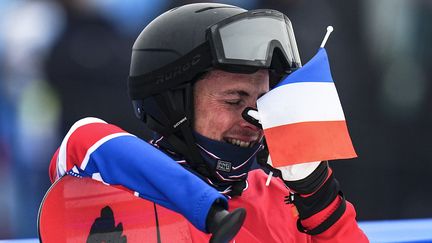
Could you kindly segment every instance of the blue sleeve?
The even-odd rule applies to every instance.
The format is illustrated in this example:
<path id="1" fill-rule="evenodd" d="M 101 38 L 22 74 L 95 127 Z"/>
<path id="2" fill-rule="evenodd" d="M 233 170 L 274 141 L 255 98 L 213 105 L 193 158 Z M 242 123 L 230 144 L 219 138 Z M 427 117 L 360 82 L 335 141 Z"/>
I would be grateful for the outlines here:
<path id="1" fill-rule="evenodd" d="M 122 185 L 134 191 L 138 192 L 141 197 L 157 203 L 163 206 L 179 213 L 186 217 L 191 223 L 201 231 L 206 232 L 206 228 L 205 223 L 208 212 L 215 200 L 219 199 L 227 205 L 227 199 L 212 187 L 193 174 L 182 167 L 176 162 L 168 156 L 151 145 L 136 137 L 132 136 L 121 136 L 108 140 L 91 153 L 88 163 L 85 169 L 85 174 L 99 173 L 104 181 L 109 184 Z"/>

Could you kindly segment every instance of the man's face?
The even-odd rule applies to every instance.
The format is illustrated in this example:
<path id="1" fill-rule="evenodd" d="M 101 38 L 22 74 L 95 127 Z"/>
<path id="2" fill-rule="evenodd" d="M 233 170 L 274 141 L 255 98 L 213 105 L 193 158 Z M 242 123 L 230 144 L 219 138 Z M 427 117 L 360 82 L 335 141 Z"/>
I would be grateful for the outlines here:
<path id="1" fill-rule="evenodd" d="M 242 74 L 225 72 L 220 70 L 213 70 L 195 84 L 194 89 L 194 108 L 195 114 L 194 127 L 195 131 L 204 136 L 211 139 L 231 143 L 243 147 L 251 147 L 262 138 L 262 131 L 242 118 L 241 114 L 246 107 L 256 107 L 256 102 L 258 98 L 269 90 L 269 79 L 267 70 L 261 70 L 252 74 Z"/>

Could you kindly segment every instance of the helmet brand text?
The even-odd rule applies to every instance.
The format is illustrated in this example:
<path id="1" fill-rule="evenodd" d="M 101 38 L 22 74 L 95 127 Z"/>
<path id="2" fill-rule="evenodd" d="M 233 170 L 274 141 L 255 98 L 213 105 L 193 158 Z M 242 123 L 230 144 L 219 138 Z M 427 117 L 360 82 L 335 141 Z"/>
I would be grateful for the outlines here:
<path id="1" fill-rule="evenodd" d="M 165 82 L 175 78 L 182 75 L 192 67 L 199 63 L 201 59 L 201 55 L 197 54 L 190 60 L 173 68 L 169 71 L 168 71 L 163 74 L 157 76 L 156 79 L 156 84 L 161 84 Z"/>

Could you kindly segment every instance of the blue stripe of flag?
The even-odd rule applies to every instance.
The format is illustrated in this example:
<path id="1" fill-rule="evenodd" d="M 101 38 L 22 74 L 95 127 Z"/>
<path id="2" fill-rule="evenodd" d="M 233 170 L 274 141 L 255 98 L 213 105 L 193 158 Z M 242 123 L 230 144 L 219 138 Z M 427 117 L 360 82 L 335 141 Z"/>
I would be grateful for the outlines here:
<path id="1" fill-rule="evenodd" d="M 275 88 L 284 85 L 292 83 L 303 82 L 333 82 L 333 79 L 331 75 L 329 63 L 327 53 L 325 48 L 320 48 L 317 54 L 308 62 L 305 65 L 289 75 L 275 86 Z"/>

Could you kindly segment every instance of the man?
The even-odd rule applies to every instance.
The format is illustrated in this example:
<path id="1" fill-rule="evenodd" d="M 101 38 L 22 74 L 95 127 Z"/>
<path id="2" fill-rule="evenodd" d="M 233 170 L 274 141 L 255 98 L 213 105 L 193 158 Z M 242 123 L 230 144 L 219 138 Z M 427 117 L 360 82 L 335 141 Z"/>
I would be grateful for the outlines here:
<path id="1" fill-rule="evenodd" d="M 263 130 L 243 119 L 244 110 L 256 107 L 256 100 L 281 78 L 301 66 L 291 24 L 286 16 L 274 10 L 245 10 L 234 6 L 210 3 L 188 4 L 160 15 L 144 29 L 134 44 L 128 86 L 136 116 L 155 132 L 155 139 L 151 141 L 152 147 L 117 127 L 95 118 L 88 118 L 78 121 L 67 134 L 51 163 L 50 172 L 52 181 L 65 174 L 92 177 L 110 184 L 122 185 L 138 193 L 141 197 L 160 204 L 185 216 L 197 228 L 189 227 L 190 242 L 207 242 L 212 232 L 212 242 L 226 242 L 231 239 L 240 242 L 366 242 L 367 238 L 356 224 L 354 207 L 344 199 L 338 184 L 326 162 L 315 162 L 298 174 L 278 171 L 265 164 L 257 165 L 257 155 L 263 151 Z M 265 187 L 268 170 L 273 170 L 280 178 L 272 179 L 270 186 Z"/>

